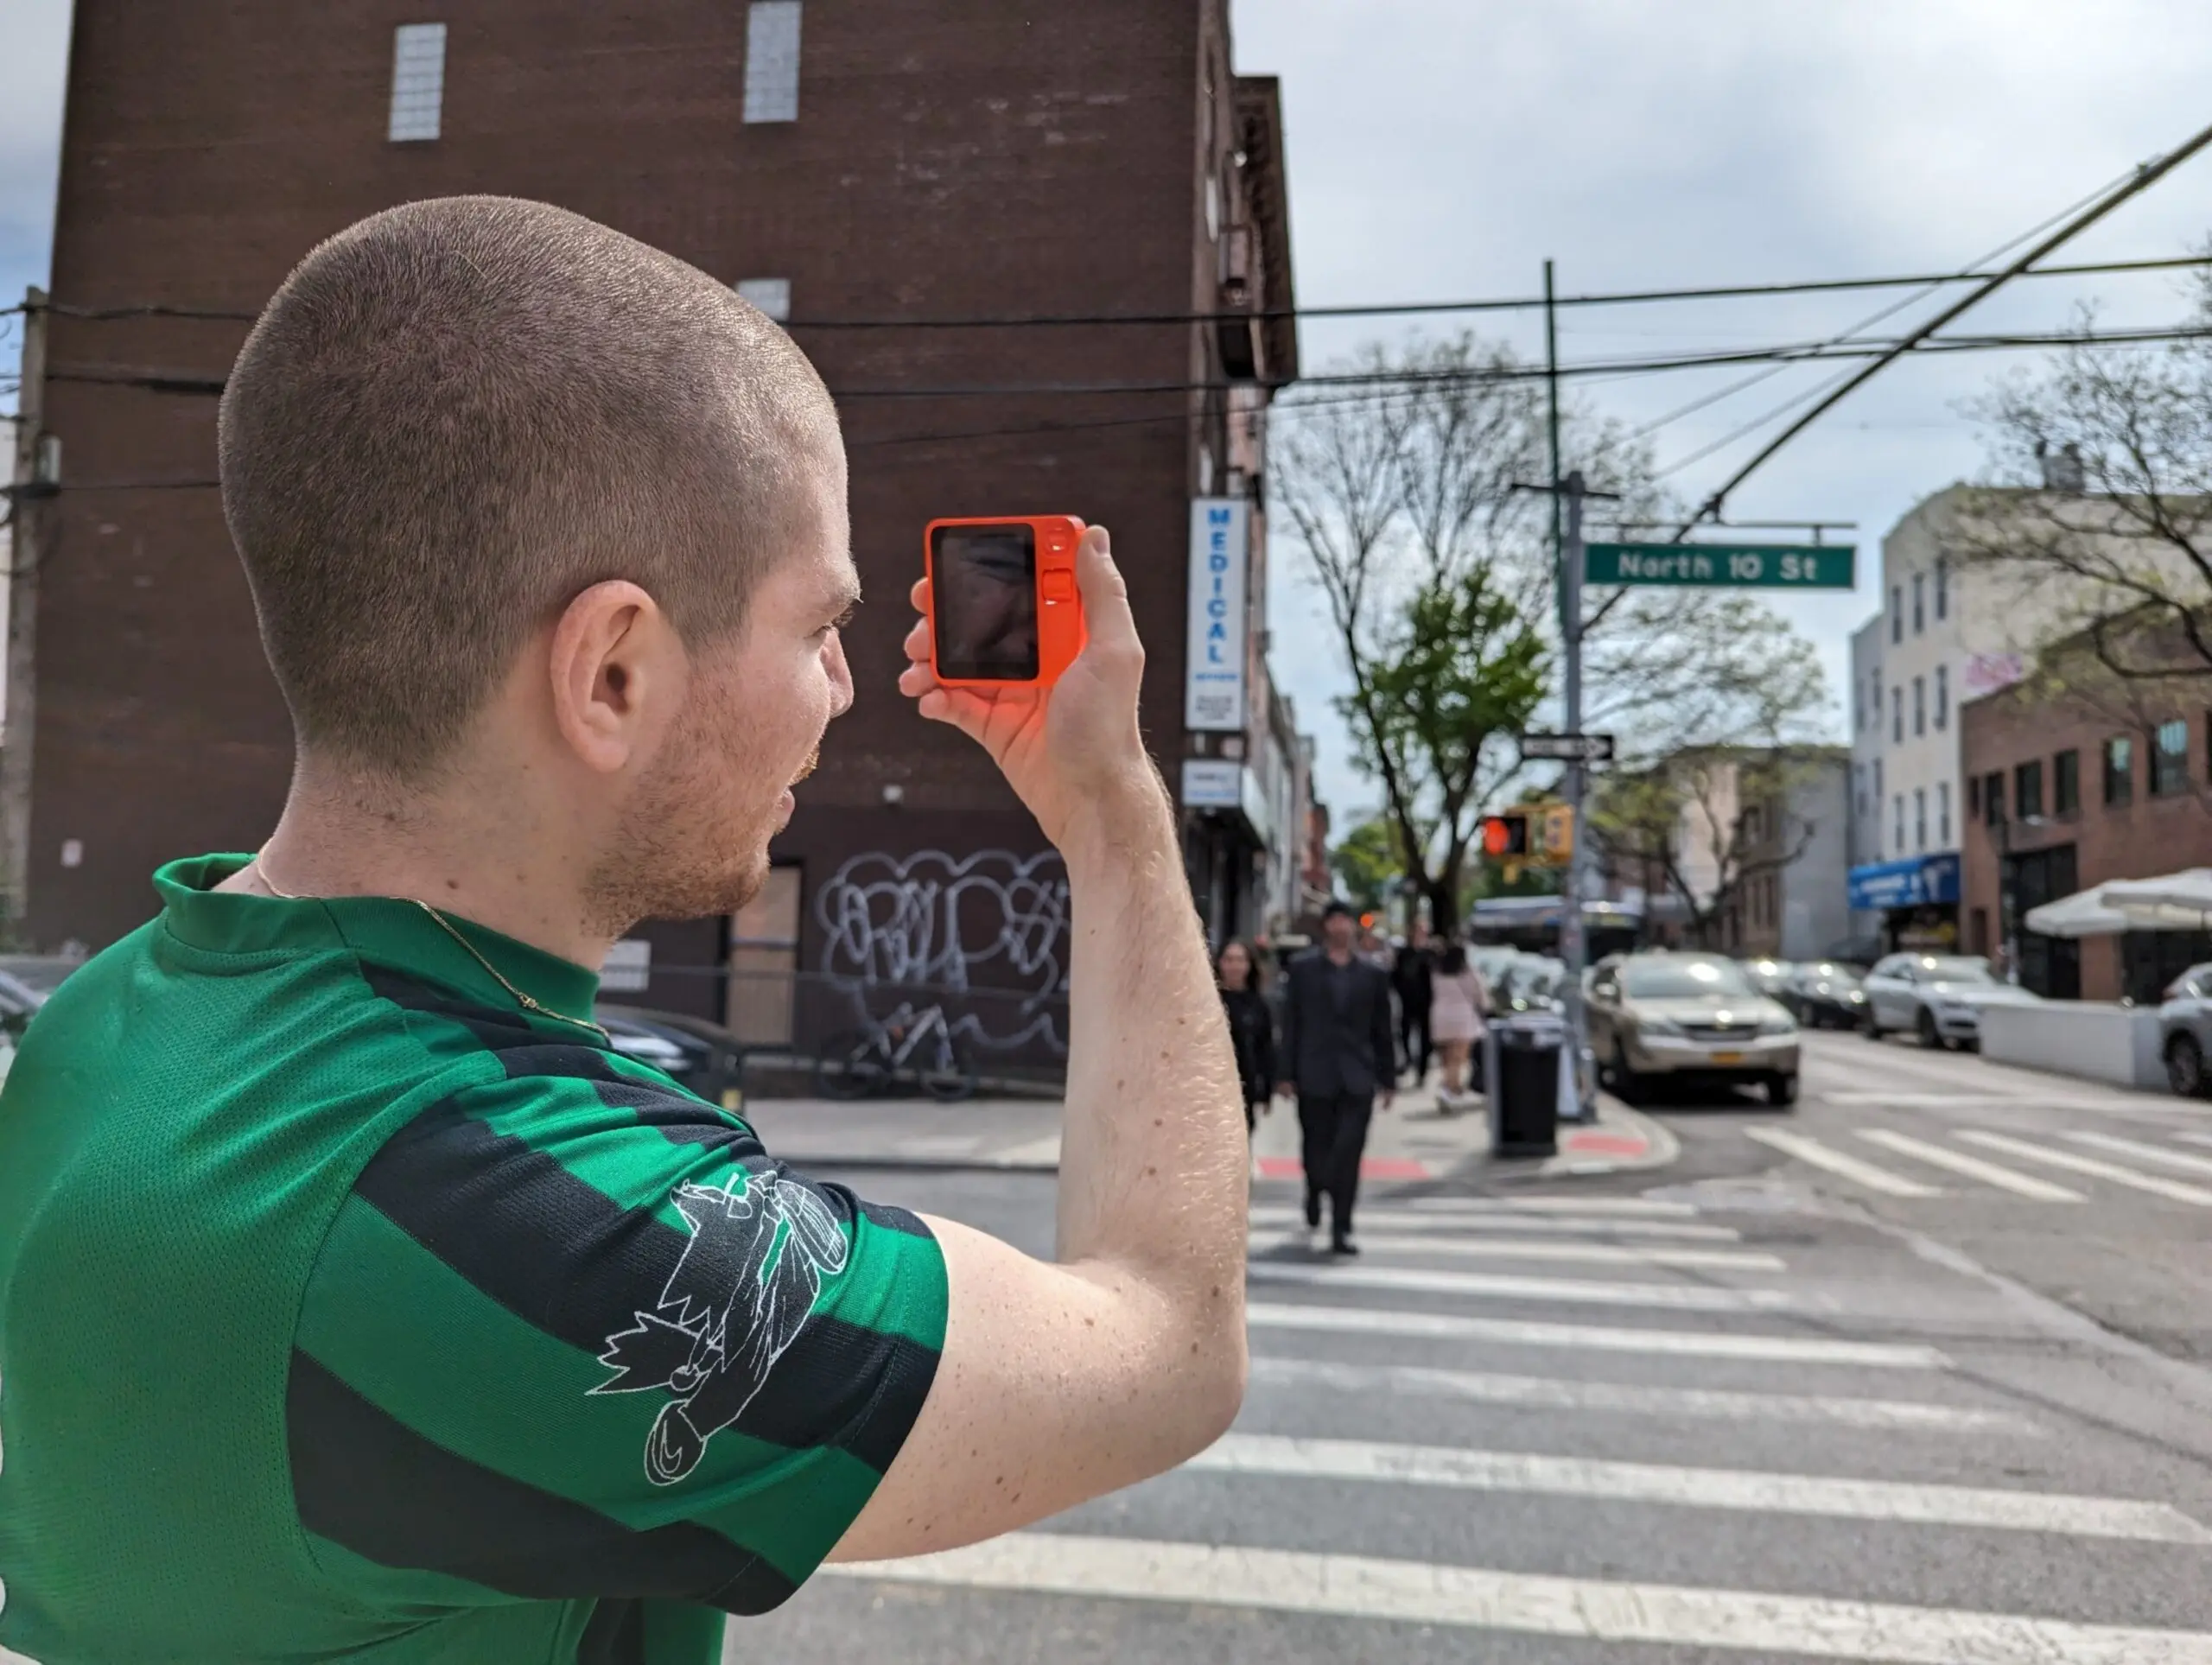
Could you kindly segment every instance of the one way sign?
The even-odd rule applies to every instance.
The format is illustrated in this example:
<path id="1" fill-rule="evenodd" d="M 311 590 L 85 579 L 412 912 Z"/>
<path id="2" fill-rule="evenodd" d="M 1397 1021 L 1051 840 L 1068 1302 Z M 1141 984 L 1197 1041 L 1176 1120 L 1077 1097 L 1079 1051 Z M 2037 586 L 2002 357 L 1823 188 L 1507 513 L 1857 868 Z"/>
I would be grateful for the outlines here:
<path id="1" fill-rule="evenodd" d="M 1588 763 L 1611 760 L 1614 754 L 1614 736 L 1608 734 L 1524 734 L 1519 736 L 1520 753 L 1524 760 L 1580 761 Z"/>

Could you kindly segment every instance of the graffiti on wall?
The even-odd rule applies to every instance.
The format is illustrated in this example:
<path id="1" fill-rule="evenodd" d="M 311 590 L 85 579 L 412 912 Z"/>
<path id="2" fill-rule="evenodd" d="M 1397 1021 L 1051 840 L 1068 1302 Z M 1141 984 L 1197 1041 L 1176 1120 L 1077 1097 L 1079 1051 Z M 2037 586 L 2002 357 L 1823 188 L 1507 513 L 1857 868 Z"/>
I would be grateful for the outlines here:
<path id="1" fill-rule="evenodd" d="M 925 985 L 950 995 L 975 992 L 973 1001 L 947 1000 L 955 1030 L 983 1046 L 1009 1050 L 1034 1044 L 1065 1056 L 1069 889 L 1059 854 L 1049 849 L 1023 857 L 1004 850 L 981 851 L 960 858 L 933 849 L 898 856 L 877 850 L 852 857 L 817 892 L 814 908 L 824 934 L 821 970 L 859 993 L 886 985 Z"/>

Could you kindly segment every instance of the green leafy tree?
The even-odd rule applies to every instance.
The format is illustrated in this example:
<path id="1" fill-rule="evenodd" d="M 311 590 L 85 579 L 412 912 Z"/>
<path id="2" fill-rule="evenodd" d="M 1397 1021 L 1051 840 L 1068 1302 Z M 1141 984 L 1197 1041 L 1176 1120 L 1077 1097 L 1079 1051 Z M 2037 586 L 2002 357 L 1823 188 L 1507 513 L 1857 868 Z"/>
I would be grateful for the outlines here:
<path id="1" fill-rule="evenodd" d="M 1396 891 L 1408 869 L 1393 823 L 1378 816 L 1354 825 L 1330 853 L 1331 866 L 1351 905 L 1363 911 L 1382 909 Z"/>

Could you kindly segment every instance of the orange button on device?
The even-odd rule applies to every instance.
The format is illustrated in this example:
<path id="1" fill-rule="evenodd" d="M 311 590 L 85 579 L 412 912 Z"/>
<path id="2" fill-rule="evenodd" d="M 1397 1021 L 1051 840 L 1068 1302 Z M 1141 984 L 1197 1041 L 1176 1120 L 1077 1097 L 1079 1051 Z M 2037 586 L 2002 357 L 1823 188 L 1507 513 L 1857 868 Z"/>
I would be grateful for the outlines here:
<path id="1" fill-rule="evenodd" d="M 1072 573 L 1063 569 L 1047 569 L 1039 575 L 1041 594 L 1046 601 L 1067 601 L 1076 598 L 1076 587 Z"/>

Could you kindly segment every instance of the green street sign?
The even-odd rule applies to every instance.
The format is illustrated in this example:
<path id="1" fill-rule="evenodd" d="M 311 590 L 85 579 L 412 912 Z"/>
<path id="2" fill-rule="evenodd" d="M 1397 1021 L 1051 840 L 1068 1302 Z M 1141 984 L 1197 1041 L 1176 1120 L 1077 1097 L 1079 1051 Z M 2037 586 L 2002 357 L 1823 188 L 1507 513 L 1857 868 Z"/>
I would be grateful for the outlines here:
<path id="1" fill-rule="evenodd" d="M 1592 585 L 1611 585 L 1852 589 L 1855 584 L 1855 545 L 1736 545 L 1653 543 L 1592 543 L 1586 545 L 1584 582 Z"/>

